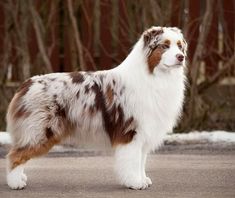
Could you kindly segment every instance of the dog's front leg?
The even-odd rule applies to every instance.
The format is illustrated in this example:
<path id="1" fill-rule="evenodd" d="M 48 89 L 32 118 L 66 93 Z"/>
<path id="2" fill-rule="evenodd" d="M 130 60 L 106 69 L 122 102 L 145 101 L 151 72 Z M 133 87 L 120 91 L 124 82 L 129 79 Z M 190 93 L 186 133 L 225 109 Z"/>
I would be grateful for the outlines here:
<path id="1" fill-rule="evenodd" d="M 134 189 L 145 189 L 148 187 L 148 183 L 142 178 L 142 142 L 135 139 L 136 140 L 134 140 L 128 144 L 122 145 L 117 146 L 115 151 L 116 169 L 119 180 L 120 178 L 121 184 L 122 184 L 129 188 Z"/>
<path id="2" fill-rule="evenodd" d="M 152 182 L 150 178 L 146 176 L 146 173 L 145 169 L 147 157 L 149 150 L 147 146 L 148 145 L 144 145 L 142 150 L 142 154 L 141 167 L 142 180 L 146 182 L 148 185 L 148 186 L 152 185 Z"/>

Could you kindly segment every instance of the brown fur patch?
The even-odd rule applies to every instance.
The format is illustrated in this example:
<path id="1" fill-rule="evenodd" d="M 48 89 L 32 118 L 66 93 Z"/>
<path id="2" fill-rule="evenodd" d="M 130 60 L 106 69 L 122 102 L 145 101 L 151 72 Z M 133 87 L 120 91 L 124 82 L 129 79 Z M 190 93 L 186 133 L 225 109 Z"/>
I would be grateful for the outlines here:
<path id="1" fill-rule="evenodd" d="M 85 94 L 88 94 L 89 92 L 89 85 L 86 85 L 85 88 Z"/>
<path id="2" fill-rule="evenodd" d="M 105 101 L 110 99 L 106 98 L 102 91 L 100 86 L 97 84 L 95 84 L 90 88 L 94 91 L 95 95 L 95 103 L 97 110 L 100 110 L 102 114 L 104 128 L 110 139 L 111 144 L 114 146 L 120 144 L 125 144 L 131 141 L 135 134 L 136 134 L 135 129 L 134 119 L 132 118 L 125 120 L 124 113 L 122 108 L 121 105 L 116 105 L 108 106 L 109 102 Z"/>
<path id="3" fill-rule="evenodd" d="M 64 119 L 66 118 L 66 113 L 65 108 L 61 106 L 61 105 L 56 102 L 55 101 L 56 109 L 55 115 L 60 117 Z"/>
<path id="4" fill-rule="evenodd" d="M 47 139 L 50 139 L 52 136 L 53 138 L 53 134 L 54 135 L 52 130 L 49 126 L 47 129 L 46 127 L 46 135 Z"/>
<path id="5" fill-rule="evenodd" d="M 28 91 L 32 85 L 33 83 L 32 79 L 29 79 L 23 83 L 22 84 L 18 89 L 9 106 L 8 113 L 12 115 L 13 119 L 17 119 L 21 117 L 27 117 L 29 116 L 31 112 L 28 111 L 25 105 L 22 104 L 22 98 Z"/>
<path id="6" fill-rule="evenodd" d="M 46 153 L 56 144 L 60 143 L 62 139 L 66 139 L 65 138 L 73 133 L 76 126 L 64 117 L 64 111 L 62 110 L 61 109 L 62 113 L 57 113 L 61 116 L 56 116 L 57 121 L 58 119 L 57 126 L 49 126 L 44 129 L 45 131 L 44 138 L 34 146 L 26 145 L 23 147 L 17 147 L 17 146 L 11 149 L 8 155 L 8 156 L 10 163 L 10 168 L 12 169 L 23 163 L 27 162 L 30 158 L 36 157 L 42 155 Z M 48 126 L 49 124 L 51 119 L 55 119 L 55 116 L 48 115 L 47 120 Z M 60 131 L 54 132 L 55 128 Z"/>
<path id="7" fill-rule="evenodd" d="M 72 79 L 72 83 L 76 83 L 80 84 L 81 83 L 85 80 L 83 74 L 82 74 L 78 72 L 72 72 L 71 71 L 70 76 Z"/>
<path id="8" fill-rule="evenodd" d="M 148 60 L 148 64 L 149 72 L 152 73 L 153 73 L 153 71 L 155 67 L 155 66 L 159 64 L 161 60 L 161 56 L 162 56 L 164 50 L 161 48 L 155 48 L 157 49 L 153 50 L 149 56 L 147 62 Z"/>
<path id="9" fill-rule="evenodd" d="M 10 164 L 10 168 L 13 169 L 18 166 L 25 163 L 30 159 L 44 154 L 48 152 L 54 145 L 59 143 L 60 141 L 60 139 L 58 139 L 53 136 L 51 136 L 48 140 L 43 143 L 39 145 L 33 146 L 35 147 L 26 146 L 22 148 L 12 148 L 7 156 L 9 160 Z"/>
<path id="10" fill-rule="evenodd" d="M 164 45 L 166 45 L 170 46 L 171 42 L 171 41 L 167 39 L 165 40 L 164 41 Z"/>
<path id="11" fill-rule="evenodd" d="M 111 86 L 109 85 L 108 85 L 106 90 L 106 94 L 105 94 L 107 99 L 108 105 L 111 105 L 113 101 L 114 97 L 114 92 Z"/>

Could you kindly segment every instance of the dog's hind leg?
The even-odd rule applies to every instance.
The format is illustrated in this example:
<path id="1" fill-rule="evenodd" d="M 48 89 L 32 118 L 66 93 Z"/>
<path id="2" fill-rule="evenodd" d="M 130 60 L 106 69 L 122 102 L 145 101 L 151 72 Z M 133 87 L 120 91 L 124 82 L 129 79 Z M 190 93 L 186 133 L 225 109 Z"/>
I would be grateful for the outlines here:
<path id="1" fill-rule="evenodd" d="M 59 139 L 52 137 L 50 137 L 50 138 L 43 142 L 44 143 L 39 143 L 33 146 L 32 145 L 28 146 L 20 147 L 13 147 L 10 151 L 7 156 L 7 183 L 11 189 L 23 189 L 26 185 L 27 176 L 24 173 L 24 164 L 30 159 L 44 154 L 48 152 L 55 144 L 59 143 Z"/>

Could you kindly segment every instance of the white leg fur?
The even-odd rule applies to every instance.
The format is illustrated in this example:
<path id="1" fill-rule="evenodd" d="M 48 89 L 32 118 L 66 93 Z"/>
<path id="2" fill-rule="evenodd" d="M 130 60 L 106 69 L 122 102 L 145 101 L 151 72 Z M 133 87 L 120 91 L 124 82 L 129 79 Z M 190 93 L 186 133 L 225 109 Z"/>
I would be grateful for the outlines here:
<path id="1" fill-rule="evenodd" d="M 144 181 L 142 178 L 142 172 L 141 168 L 142 158 L 142 145 L 136 141 L 134 141 L 126 145 L 121 145 L 116 148 L 115 155 L 116 164 L 115 165 L 117 175 L 121 183 L 122 184 L 129 188 L 134 189 L 145 189 L 149 186 L 145 179 Z"/>
<path id="2" fill-rule="evenodd" d="M 7 171 L 7 182 L 8 186 L 12 189 L 23 189 L 26 185 L 27 177 L 24 173 L 24 165 L 20 165 L 15 168 L 12 170 L 10 172 L 8 168 Z"/>
<path id="3" fill-rule="evenodd" d="M 147 152 L 145 149 L 143 149 L 142 154 L 141 168 L 142 180 L 145 181 L 148 185 L 148 186 L 152 185 L 152 182 L 150 178 L 146 176 L 145 168 L 147 156 L 148 153 Z"/>

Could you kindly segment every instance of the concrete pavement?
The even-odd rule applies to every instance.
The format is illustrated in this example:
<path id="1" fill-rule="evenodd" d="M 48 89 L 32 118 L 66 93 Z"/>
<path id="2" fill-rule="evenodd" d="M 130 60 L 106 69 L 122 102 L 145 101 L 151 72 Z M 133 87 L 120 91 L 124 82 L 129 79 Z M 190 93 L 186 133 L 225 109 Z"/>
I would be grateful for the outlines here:
<path id="1" fill-rule="evenodd" d="M 172 197 L 177 198 L 189 198 L 193 197 L 202 198 L 220 198 L 235 197 L 235 155 L 233 154 L 221 155 L 223 154 L 209 155 L 187 154 L 160 154 L 150 155 L 147 164 L 147 172 L 154 184 L 147 190 L 137 191 L 126 189 L 120 186 L 115 179 L 112 166 L 113 164 L 113 158 L 109 156 L 77 157 L 55 157 L 34 159 L 27 164 L 26 172 L 28 176 L 28 185 L 25 190 L 17 191 L 10 190 L 6 184 L 5 179 L 5 160 L 0 158 L 0 198 L 19 198 L 44 197 L 48 198 L 57 197 L 87 197 L 106 198 L 110 197 L 117 198 L 121 197 L 125 198 L 130 197 L 140 198 L 138 197 L 151 198 L 149 197 L 164 198 Z"/>

